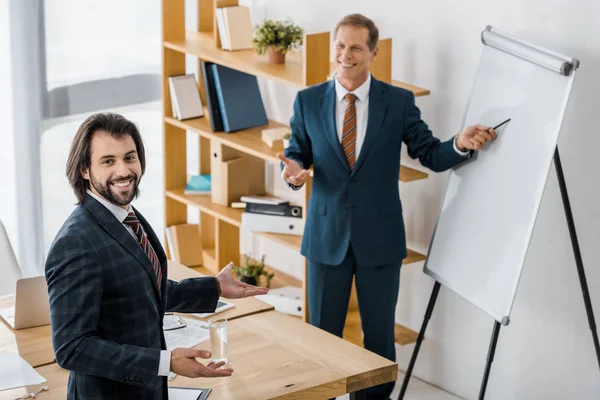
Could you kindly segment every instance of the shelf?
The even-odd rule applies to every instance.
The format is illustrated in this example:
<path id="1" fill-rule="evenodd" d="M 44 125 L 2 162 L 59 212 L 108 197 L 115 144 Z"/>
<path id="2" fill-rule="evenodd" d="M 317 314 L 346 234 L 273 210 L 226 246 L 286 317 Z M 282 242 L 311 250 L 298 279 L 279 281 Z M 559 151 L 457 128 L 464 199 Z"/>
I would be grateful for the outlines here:
<path id="1" fill-rule="evenodd" d="M 184 194 L 184 189 L 178 189 L 166 190 L 167 197 L 196 208 L 203 212 L 237 227 L 241 227 L 241 217 L 244 210 L 227 207 L 212 203 L 210 195 L 188 195 Z M 299 252 L 301 248 L 302 236 L 262 232 L 252 232 L 261 236 Z M 403 263 L 404 265 L 426 260 L 426 256 L 415 251 L 408 249 L 408 254 Z"/>
<path id="2" fill-rule="evenodd" d="M 347 315 L 343 333 L 343 338 L 350 342 L 363 348 L 363 334 L 361 324 L 360 315 L 358 311 L 349 311 Z M 395 326 L 395 342 L 400 345 L 408 345 L 416 342 L 418 335 L 419 334 L 401 325 L 397 324 Z"/>
<path id="3" fill-rule="evenodd" d="M 268 125 L 256 127 L 235 132 L 236 133 L 213 132 L 210 127 L 210 123 L 209 119 L 205 117 L 185 120 L 181 121 L 175 118 L 165 116 L 164 120 L 168 124 L 181 129 L 192 131 L 204 138 L 217 141 L 229 147 L 259 158 L 272 162 L 278 162 L 277 153 L 283 150 L 279 148 L 271 148 L 264 143 L 261 138 L 262 130 L 265 129 L 286 126 L 273 121 L 269 121 Z M 428 174 L 405 166 L 401 166 L 399 176 L 399 180 L 403 182 L 410 182 L 421 179 L 426 179 Z M 207 111 L 204 112 L 208 115 Z"/>
<path id="4" fill-rule="evenodd" d="M 263 237 L 272 241 L 290 248 L 299 252 L 301 248 L 302 236 L 298 235 L 281 234 L 264 232 L 253 232 L 253 233 Z"/>
<path id="5" fill-rule="evenodd" d="M 163 46 L 177 52 L 192 55 L 206 61 L 215 63 L 253 75 L 293 86 L 299 89 L 305 88 L 305 73 L 301 54 L 291 52 L 287 54 L 285 63 L 276 65 L 268 63 L 267 55 L 258 55 L 254 49 L 231 51 L 226 51 L 216 47 L 212 32 L 202 32 L 186 31 L 184 40 L 163 41 Z M 392 85 L 412 91 L 416 97 L 430 95 L 429 90 L 395 80 L 392 80 Z M 334 63 L 330 64 L 334 69 Z"/>
<path id="6" fill-rule="evenodd" d="M 296 251 L 300 252 L 302 240 L 302 236 L 298 235 L 292 235 L 271 233 L 261 232 L 252 232 L 274 242 L 278 243 Z M 403 265 L 405 265 L 422 261 L 426 260 L 426 256 L 420 253 L 410 249 L 407 249 L 407 257 L 403 261 Z"/>
<path id="7" fill-rule="evenodd" d="M 212 203 L 210 195 L 192 195 L 184 194 L 184 188 L 167 190 L 166 191 L 166 196 L 187 205 L 195 207 L 203 212 L 237 227 L 240 227 L 241 223 L 241 215 L 244 209 L 236 209 Z"/>

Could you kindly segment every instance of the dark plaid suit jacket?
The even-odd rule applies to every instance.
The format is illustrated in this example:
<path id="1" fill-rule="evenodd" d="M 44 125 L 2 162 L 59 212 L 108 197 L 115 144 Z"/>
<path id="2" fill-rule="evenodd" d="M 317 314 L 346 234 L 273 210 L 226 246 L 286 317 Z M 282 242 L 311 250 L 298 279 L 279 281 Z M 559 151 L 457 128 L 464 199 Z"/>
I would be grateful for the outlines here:
<path id="1" fill-rule="evenodd" d="M 152 265 L 137 241 L 107 208 L 88 195 L 82 204 L 75 209 L 58 233 L 51 247 L 46 261 L 45 272 L 49 294 L 53 342 L 57 364 L 70 371 L 67 399 L 167 399 L 167 379 L 158 375 L 160 351 L 166 349 L 162 326 L 164 311 L 195 312 L 214 312 L 218 299 L 218 291 L 214 277 L 187 279 L 178 283 L 165 279 L 159 289 Z M 161 263 L 164 278 L 167 276 L 167 262 L 165 254 L 154 232 L 140 213 L 135 211 Z"/>

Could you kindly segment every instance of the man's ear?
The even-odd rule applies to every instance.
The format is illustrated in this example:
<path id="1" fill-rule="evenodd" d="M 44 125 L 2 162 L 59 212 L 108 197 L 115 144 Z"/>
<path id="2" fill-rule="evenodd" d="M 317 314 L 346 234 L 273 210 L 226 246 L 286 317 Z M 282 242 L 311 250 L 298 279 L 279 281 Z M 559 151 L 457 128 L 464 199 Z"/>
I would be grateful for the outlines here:
<path id="1" fill-rule="evenodd" d="M 371 61 L 375 60 L 379 50 L 379 47 L 376 47 L 372 52 Z"/>
<path id="2" fill-rule="evenodd" d="M 89 181 L 90 179 L 89 172 L 89 168 L 83 169 L 82 167 L 81 171 L 80 171 L 83 178 Z"/>

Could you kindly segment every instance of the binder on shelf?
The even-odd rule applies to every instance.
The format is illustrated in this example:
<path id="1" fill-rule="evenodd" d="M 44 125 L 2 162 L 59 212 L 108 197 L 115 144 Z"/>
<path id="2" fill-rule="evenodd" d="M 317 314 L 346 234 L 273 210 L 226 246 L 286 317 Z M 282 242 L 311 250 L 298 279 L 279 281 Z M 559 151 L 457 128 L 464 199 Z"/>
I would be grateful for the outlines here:
<path id="1" fill-rule="evenodd" d="M 269 124 L 259 88 L 256 76 L 213 63 L 212 69 L 217 98 L 225 132 L 231 132 Z"/>
<path id="2" fill-rule="evenodd" d="M 270 289 L 268 294 L 264 295 L 257 295 L 256 298 L 275 307 L 275 310 L 284 313 L 296 316 L 302 316 L 303 308 L 303 297 L 302 288 L 294 286 L 283 286 L 282 288 Z"/>
<path id="3" fill-rule="evenodd" d="M 212 70 L 213 62 L 202 61 L 201 64 L 202 77 L 204 84 L 205 94 L 209 116 L 211 131 L 216 132 L 223 131 L 223 124 L 217 97 Z"/>
<path id="4" fill-rule="evenodd" d="M 241 222 L 242 228 L 250 231 L 261 232 L 275 233 L 295 235 L 303 235 L 304 225 L 304 220 L 301 218 L 282 216 L 278 216 L 243 212 L 242 215 Z"/>
<path id="5" fill-rule="evenodd" d="M 287 217 L 302 218 L 302 207 L 286 204 L 281 204 L 275 205 L 271 204 L 251 203 L 246 203 L 245 207 L 245 211 L 247 212 L 266 215 L 287 216 Z"/>

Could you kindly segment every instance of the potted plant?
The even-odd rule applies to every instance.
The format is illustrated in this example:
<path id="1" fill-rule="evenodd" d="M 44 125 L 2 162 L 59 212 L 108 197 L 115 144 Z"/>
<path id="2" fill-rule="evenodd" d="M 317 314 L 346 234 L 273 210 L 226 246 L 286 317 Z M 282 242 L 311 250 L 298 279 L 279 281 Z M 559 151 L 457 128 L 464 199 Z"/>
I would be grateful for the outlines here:
<path id="1" fill-rule="evenodd" d="M 266 279 L 266 287 L 269 288 L 270 286 L 270 282 L 274 276 L 274 274 L 264 270 L 265 266 L 264 263 L 265 255 L 262 256 L 260 262 L 252 260 L 248 254 L 244 254 L 244 261 L 242 266 L 234 267 L 234 271 L 242 282 L 253 285 L 258 285 L 260 282 L 261 276 L 265 275 Z"/>
<path id="2" fill-rule="evenodd" d="M 266 52 L 268 56 L 269 63 L 274 64 L 281 64 L 285 62 L 285 54 L 289 51 L 298 49 L 302 45 L 304 30 L 299 26 L 294 24 L 291 20 L 281 21 L 275 21 L 267 19 L 262 24 L 255 26 L 255 36 L 252 41 L 254 47 L 258 54 L 262 55 Z"/>
<path id="3" fill-rule="evenodd" d="M 291 132 L 287 132 L 282 138 L 283 144 L 284 149 L 288 147 L 289 146 L 289 142 L 291 137 Z"/>

